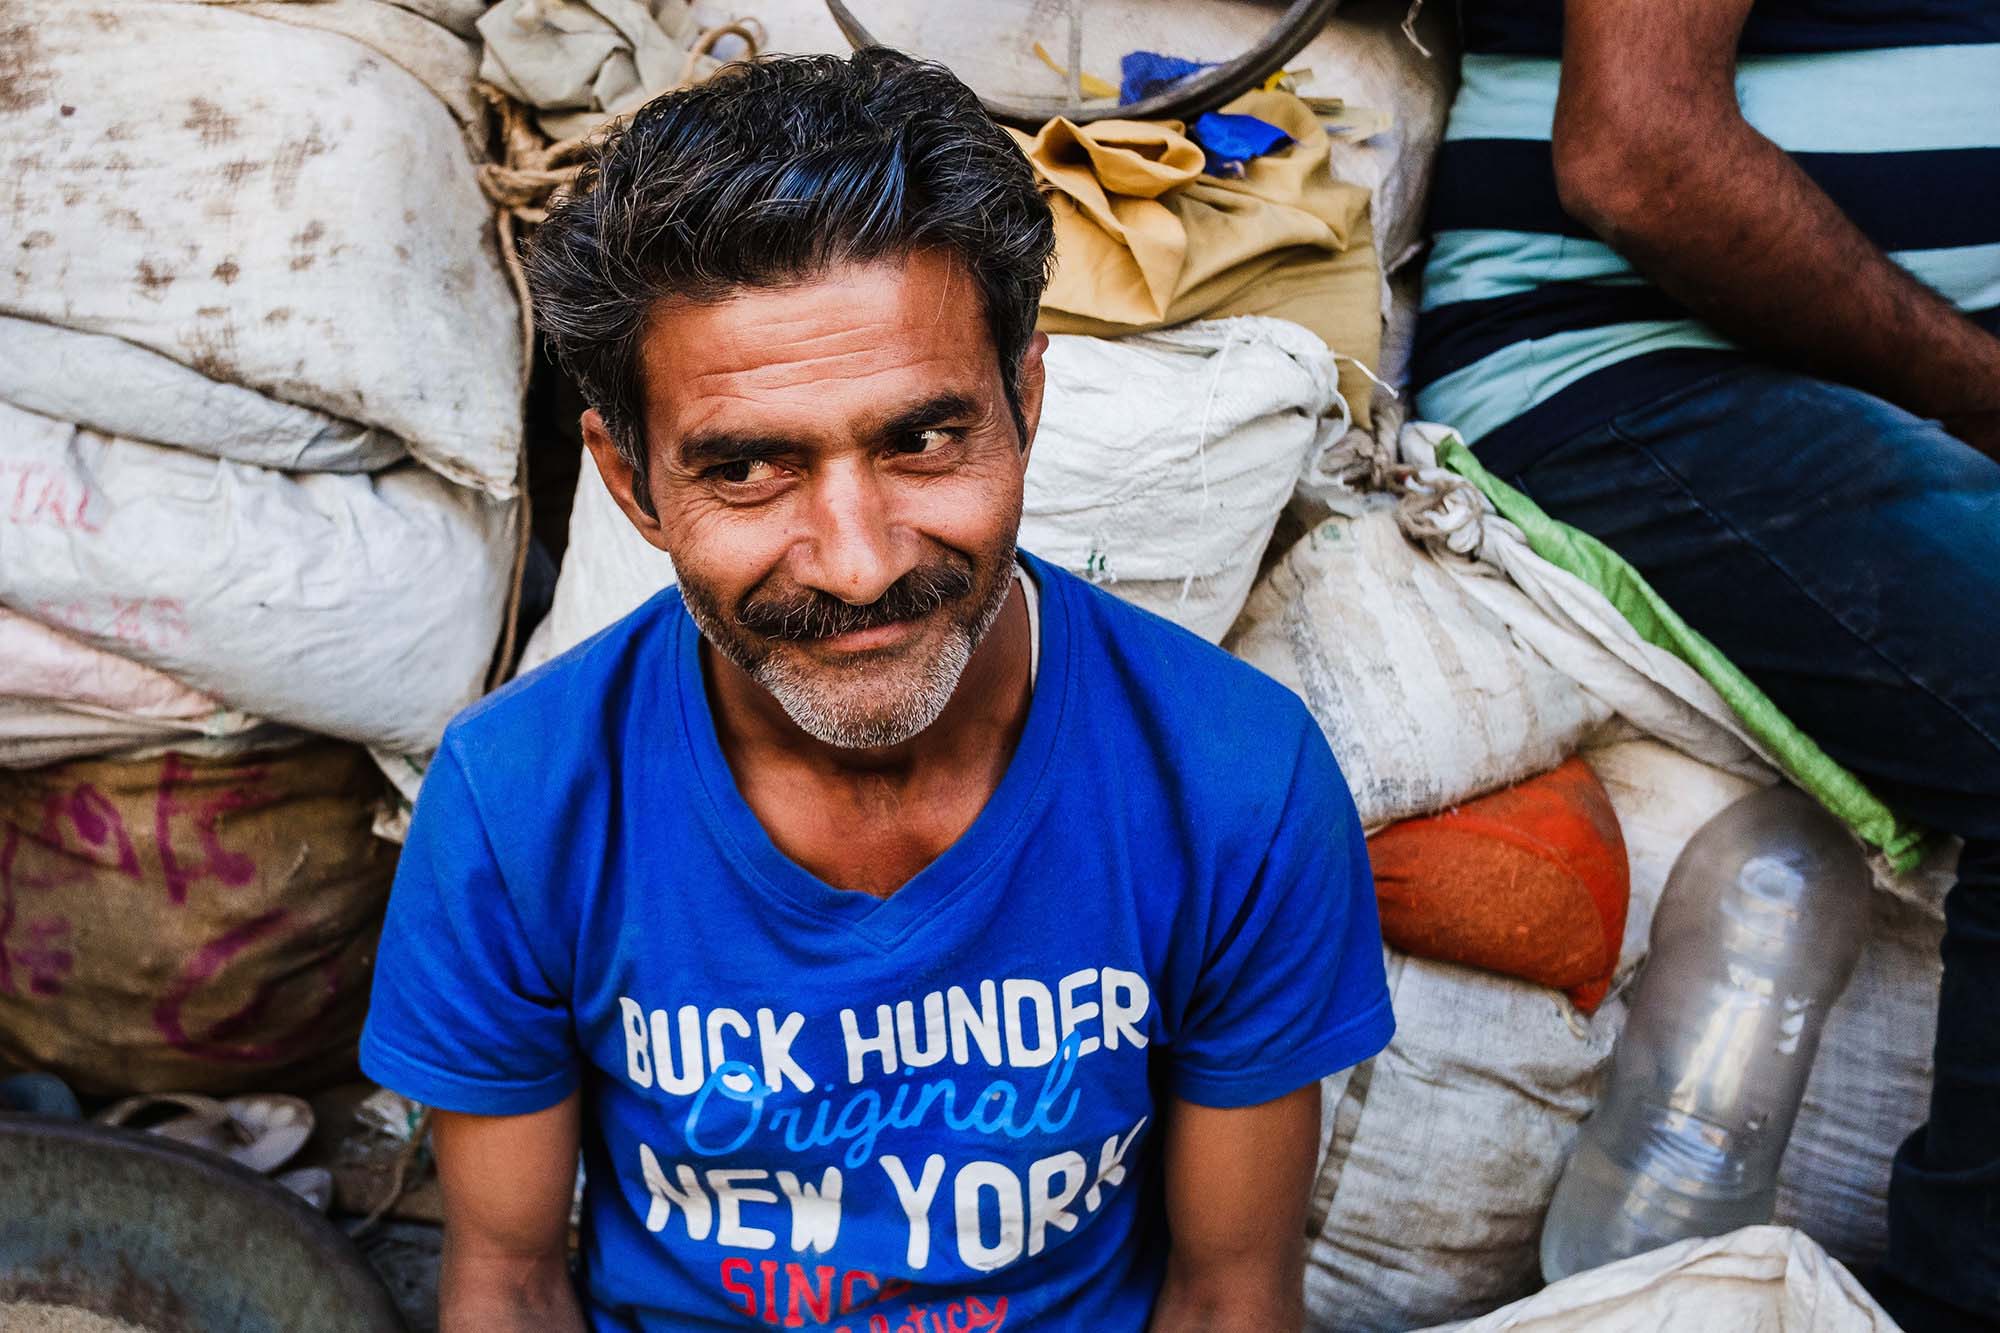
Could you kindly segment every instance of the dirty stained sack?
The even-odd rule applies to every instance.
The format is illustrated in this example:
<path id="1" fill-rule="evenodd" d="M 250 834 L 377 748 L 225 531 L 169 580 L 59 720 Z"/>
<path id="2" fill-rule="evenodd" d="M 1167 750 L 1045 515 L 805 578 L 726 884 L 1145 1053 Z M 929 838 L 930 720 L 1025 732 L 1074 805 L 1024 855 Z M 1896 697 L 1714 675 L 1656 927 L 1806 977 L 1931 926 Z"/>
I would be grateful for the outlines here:
<path id="1" fill-rule="evenodd" d="M 403 442 L 389 432 L 275 399 L 239 384 L 212 379 L 171 358 L 110 335 L 84 333 L 43 322 L 0 316 L 0 402 L 99 431 L 206 455 L 290 471 L 367 472 L 393 465 L 409 457 Z M 103 392 L 106 384 L 117 385 L 117 392 Z"/>
<path id="2" fill-rule="evenodd" d="M 493 239 L 492 215 L 460 117 L 471 111 L 472 55 L 462 39 L 405 9 L 368 0 L 248 8 L 138 0 L 109 5 L 17 0 L 0 35 L 0 148 L 10 162 L 10 206 L 0 218 L 0 315 L 44 325 L 34 355 L 63 372 L 56 380 L 0 373 L 0 396 L 45 414 L 138 438 L 275 466 L 312 466 L 330 439 L 349 438 L 350 466 L 376 466 L 385 449 L 407 452 L 456 483 L 511 495 L 521 437 L 519 312 Z M 19 332 L 0 324 L 0 363 L 14 359 Z M 305 25 L 304 10 L 325 24 L 347 17 L 358 36 Z M 456 90 L 449 106 L 412 68 Z M 106 385 L 127 385 L 126 402 L 106 405 Z"/>
<path id="3" fill-rule="evenodd" d="M 1377 500 L 1356 517 L 1332 516 L 1308 533 L 1260 581 L 1225 645 L 1302 696 L 1328 738 L 1368 828 L 1442 809 L 1555 767 L 1576 750 L 1611 709 L 1514 637 L 1497 617 L 1466 594 L 1432 556 L 1402 535 L 1392 504 Z"/>
<path id="4" fill-rule="evenodd" d="M 239 764 L 169 755 L 146 761 L 88 761 L 0 774 L 0 1065 L 54 1072 L 88 1095 L 173 1090 L 218 1094 L 310 1088 L 351 1074 L 395 852 L 368 831 L 382 779 L 359 747 L 324 741 Z"/>
<path id="5" fill-rule="evenodd" d="M 101 435 L 0 404 L 0 484 L 25 502 L 0 506 L 0 603 L 91 645 L 158 670 L 242 713 L 406 753 L 430 750 L 451 716 L 482 693 L 510 584 L 518 509 L 408 464 L 371 475 L 289 474 Z"/>

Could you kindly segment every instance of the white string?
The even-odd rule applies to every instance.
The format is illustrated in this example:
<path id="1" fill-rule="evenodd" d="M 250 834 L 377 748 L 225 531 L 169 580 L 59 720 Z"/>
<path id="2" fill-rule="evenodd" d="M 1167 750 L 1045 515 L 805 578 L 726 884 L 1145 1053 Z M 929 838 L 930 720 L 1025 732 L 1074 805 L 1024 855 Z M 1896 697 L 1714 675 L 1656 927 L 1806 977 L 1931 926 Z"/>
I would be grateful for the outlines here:
<path id="1" fill-rule="evenodd" d="M 1363 361 L 1356 357 L 1344 353 L 1334 352 L 1333 356 L 1336 362 L 1349 362 L 1356 368 L 1376 387 L 1387 394 L 1393 400 L 1400 401 L 1400 394 L 1394 386 L 1380 377 Z"/>
<path id="2" fill-rule="evenodd" d="M 1199 473 L 1201 492 L 1201 505 L 1196 538 L 1204 534 L 1210 501 L 1209 484 L 1206 462 L 1206 447 L 1209 440 L 1214 404 L 1223 380 L 1223 373 L 1230 353 L 1240 340 L 1238 335 L 1232 330 L 1219 349 L 1205 400 L 1195 448 L 1195 457 Z M 1192 594 L 1192 589 L 1199 572 L 1190 567 L 1183 580 L 1176 605 L 1184 605 Z"/>
<path id="3" fill-rule="evenodd" d="M 1412 0 L 1401 24 L 1401 32 L 1421 54 L 1428 58 L 1432 56 L 1432 52 L 1417 35 L 1415 24 L 1423 6 L 1424 0 Z"/>

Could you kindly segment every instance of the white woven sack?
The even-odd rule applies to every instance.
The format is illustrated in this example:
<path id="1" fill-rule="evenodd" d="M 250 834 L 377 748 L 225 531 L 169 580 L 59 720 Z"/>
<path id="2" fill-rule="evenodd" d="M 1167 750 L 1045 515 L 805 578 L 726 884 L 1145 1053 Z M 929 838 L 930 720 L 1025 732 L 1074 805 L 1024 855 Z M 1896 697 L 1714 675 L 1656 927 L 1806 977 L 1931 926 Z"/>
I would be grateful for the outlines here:
<path id="1" fill-rule="evenodd" d="M 209 378 L 171 358 L 113 336 L 87 333 L 35 321 L 0 316 L 0 402 L 109 434 L 282 470 L 349 472 L 372 471 L 402 461 L 409 455 L 402 441 L 387 432 L 272 398 L 238 384 Z"/>
<path id="2" fill-rule="evenodd" d="M 1897 1326 L 1851 1275 L 1806 1236 L 1782 1226 L 1748 1227 L 1718 1238 L 1689 1240 L 1567 1278 L 1526 1299 L 1478 1319 L 1427 1333 L 1700 1333 L 1756 1330 L 1760 1333 L 1897 1333 Z"/>
<path id="3" fill-rule="evenodd" d="M 568 542 L 550 610 L 533 632 L 523 652 L 517 674 L 526 673 L 620 619 L 676 580 L 670 557 L 641 538 L 610 495 L 592 456 L 584 451 L 568 528 Z"/>
<path id="4" fill-rule="evenodd" d="M 1803 1230 L 1838 1258 L 1859 1268 L 1882 1260 L 1887 1246 L 1886 1199 L 1894 1154 L 1904 1139 L 1927 1119 L 1941 976 L 1942 913 L 1879 890 L 1874 896 L 1871 931 L 1846 991 L 1831 1011 L 1797 1122 L 1781 1167 L 1775 1220 Z"/>
<path id="5" fill-rule="evenodd" d="M 230 710 L 218 710 L 193 723 L 152 720 L 124 714 L 105 715 L 70 706 L 0 697 L 0 768 L 36 768 L 73 759 L 94 758 L 145 759 L 169 751 L 209 758 L 231 758 L 292 747 L 310 738 L 307 733 Z"/>
<path id="6" fill-rule="evenodd" d="M 1337 372 L 1333 358 L 1316 335 L 1284 320 L 1240 316 L 1114 339 L 1055 335 L 1045 358 L 1048 390 L 1026 480 L 1020 546 L 1218 643 L 1244 605 L 1271 533 L 1313 451 L 1319 418 L 1334 408 Z"/>
<path id="7" fill-rule="evenodd" d="M 1586 1022 L 1553 990 L 1474 970 L 1390 953 L 1388 974 L 1398 1029 L 1389 1047 L 1372 1061 L 1322 1086 L 1332 1122 L 1314 1189 L 1305 1285 L 1309 1327 L 1330 1330 L 1393 1330 L 1478 1313 L 1534 1289 L 1541 1217 L 1582 1119 L 1590 1109 L 1623 1017 L 1623 1000 L 1613 996 Z"/>
<path id="8" fill-rule="evenodd" d="M 481 693 L 512 575 L 515 509 L 408 464 L 373 475 L 288 474 L 102 436 L 0 404 L 0 474 L 7 493 L 34 501 L 0 509 L 0 603 L 100 648 L 149 666 L 247 713 L 317 732 L 413 753 L 432 748 L 450 716 Z"/>
<path id="9" fill-rule="evenodd" d="M 0 400 L 106 431 L 272 466 L 372 468 L 403 448 L 448 478 L 501 496 L 512 494 L 521 435 L 519 315 L 460 118 L 472 112 L 473 55 L 457 36 L 401 7 L 364 0 L 243 7 L 135 0 L 93 5 L 60 0 L 15 0 L 7 33 L 7 94 L 0 97 L 0 149 L 13 164 L 0 241 L 10 265 L 0 280 L 0 314 L 45 326 L 31 344 L 16 325 L 0 326 Z"/>
<path id="10" fill-rule="evenodd" d="M 242 737 L 260 728 L 259 720 L 240 713 L 154 669 L 88 645 L 24 616 L 0 607 L 0 767 L 28 767 L 163 742 Z"/>
<path id="11" fill-rule="evenodd" d="M 165 722 L 184 722 L 219 711 L 218 701 L 151 668 L 91 646 L 15 612 L 0 608 L 0 699 L 56 703 Z"/>
<path id="12" fill-rule="evenodd" d="M 1431 812 L 1553 768 L 1572 753 L 1611 710 L 1518 641 L 1494 615 L 1469 597 L 1429 554 L 1402 536 L 1392 505 L 1367 505 L 1358 517 L 1333 516 L 1308 533 L 1271 569 L 1255 590 L 1226 646 L 1301 695 L 1328 738 L 1368 828 Z"/>
<path id="13" fill-rule="evenodd" d="M 1623 986 L 1643 958 L 1652 911 L 1688 830 L 1754 784 L 1691 761 L 1654 742 L 1637 740 L 1586 753 L 1618 812 L 1631 864 L 1631 898 L 1617 979 L 1610 997 L 1587 1019 L 1556 991 L 1496 975 L 1386 952 L 1398 1032 L 1376 1060 L 1322 1085 L 1330 1121 L 1310 1214 L 1306 1295 L 1311 1328 L 1393 1331 L 1478 1314 L 1533 1290 L 1539 1281 L 1538 1247 L 1543 1214 L 1582 1120 L 1593 1107 L 1626 1013 Z M 1682 782 L 1636 790 L 1627 779 L 1635 750 L 1662 763 Z"/>

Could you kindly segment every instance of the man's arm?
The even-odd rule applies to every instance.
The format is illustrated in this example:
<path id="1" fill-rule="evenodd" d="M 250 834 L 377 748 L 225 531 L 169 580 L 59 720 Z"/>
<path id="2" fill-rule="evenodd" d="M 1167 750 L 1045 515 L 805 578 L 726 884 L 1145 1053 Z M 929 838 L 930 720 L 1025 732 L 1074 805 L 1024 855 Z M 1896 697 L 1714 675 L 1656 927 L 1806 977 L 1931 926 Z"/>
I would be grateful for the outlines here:
<path id="1" fill-rule="evenodd" d="M 1165 1198 L 1171 1243 L 1166 1275 L 1150 1333 L 1276 1333 L 1301 1329 L 1305 1217 L 1317 1155 L 1320 1114 L 1319 1086 L 1316 1082 L 1272 1102 L 1223 1110 L 1174 1099 L 1166 1119 L 1164 1152 Z"/>
<path id="2" fill-rule="evenodd" d="M 1628 258 L 1657 285 L 1728 336 L 1788 364 L 1858 387 L 1943 424 L 1982 452 L 2000 458 L 2000 343 L 1887 258 L 1785 153 L 1744 121 L 1735 97 L 1736 46 L 1753 0 L 1566 0 L 1566 31 L 1553 143 L 1558 188 L 1565 209 Z"/>
<path id="3" fill-rule="evenodd" d="M 556 1106 L 533 1114 L 497 1118 L 437 1112 L 433 1132 L 445 1211 L 444 1251 L 439 1287 L 440 1333 L 584 1333 L 585 1326 L 567 1268 L 569 1226 L 579 1144 L 579 1097 L 574 1094 Z"/>

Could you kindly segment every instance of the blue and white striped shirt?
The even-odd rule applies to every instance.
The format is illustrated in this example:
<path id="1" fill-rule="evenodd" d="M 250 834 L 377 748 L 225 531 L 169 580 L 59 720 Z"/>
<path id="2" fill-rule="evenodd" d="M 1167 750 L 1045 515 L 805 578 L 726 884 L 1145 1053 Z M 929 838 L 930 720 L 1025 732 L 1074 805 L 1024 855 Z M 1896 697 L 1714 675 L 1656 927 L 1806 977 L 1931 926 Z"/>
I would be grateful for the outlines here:
<path id="1" fill-rule="evenodd" d="M 1515 455 L 1563 419 L 1602 415 L 1705 374 L 1742 352 L 1640 276 L 1626 260 L 1562 210 L 1557 196 L 1550 141 L 1560 72 L 1561 0 L 1463 0 L 1467 57 L 1432 187 L 1432 233 L 1413 374 L 1421 416 L 1455 425 L 1487 455 Z M 1989 328 L 2000 328 L 2000 0 L 1760 0 L 1740 42 L 1736 89 L 1746 121 L 1781 147 L 1893 259 Z"/>

